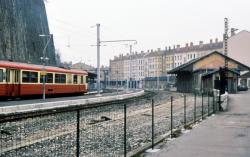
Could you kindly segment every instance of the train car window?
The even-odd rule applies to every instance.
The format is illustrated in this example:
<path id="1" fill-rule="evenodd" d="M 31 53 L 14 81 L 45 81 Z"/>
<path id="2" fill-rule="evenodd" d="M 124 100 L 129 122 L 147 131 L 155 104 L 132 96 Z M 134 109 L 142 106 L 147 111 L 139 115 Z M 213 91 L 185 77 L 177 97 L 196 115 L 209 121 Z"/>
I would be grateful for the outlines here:
<path id="1" fill-rule="evenodd" d="M 84 84 L 84 79 L 82 75 L 81 78 L 81 84 Z"/>
<path id="2" fill-rule="evenodd" d="M 66 83 L 66 74 L 55 74 L 55 83 Z"/>
<path id="3" fill-rule="evenodd" d="M 61 74 L 61 83 L 66 83 L 66 75 L 65 74 Z"/>
<path id="4" fill-rule="evenodd" d="M 3 82 L 3 71 L 4 70 L 0 69 L 0 82 Z"/>
<path id="5" fill-rule="evenodd" d="M 19 81 L 20 75 L 19 77 L 20 72 L 16 70 L 15 73 L 15 83 L 19 83 Z"/>
<path id="6" fill-rule="evenodd" d="M 6 82 L 10 82 L 10 70 L 8 68 L 6 71 Z"/>
<path id="7" fill-rule="evenodd" d="M 38 73 L 37 72 L 23 71 L 22 74 L 22 82 L 27 83 L 38 83 Z"/>
<path id="8" fill-rule="evenodd" d="M 77 75 L 74 75 L 73 78 L 73 83 L 76 84 L 77 84 Z"/>
<path id="9" fill-rule="evenodd" d="M 53 73 L 47 73 L 45 77 L 45 82 L 48 83 L 53 83 Z M 40 83 L 43 83 L 43 76 L 41 76 L 40 79 Z"/>
<path id="10" fill-rule="evenodd" d="M 46 78 L 46 83 L 53 83 L 53 73 L 47 73 Z"/>
<path id="11" fill-rule="evenodd" d="M 38 83 L 38 73 L 36 72 L 30 72 L 30 82 L 33 83 Z"/>

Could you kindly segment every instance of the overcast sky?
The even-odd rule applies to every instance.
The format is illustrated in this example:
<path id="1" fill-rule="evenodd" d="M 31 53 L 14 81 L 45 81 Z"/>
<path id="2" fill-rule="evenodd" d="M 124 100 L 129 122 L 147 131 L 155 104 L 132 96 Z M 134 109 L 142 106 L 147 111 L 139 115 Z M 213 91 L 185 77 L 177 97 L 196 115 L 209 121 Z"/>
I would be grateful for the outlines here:
<path id="1" fill-rule="evenodd" d="M 73 61 L 73 63 L 81 61 L 92 65 L 96 65 L 96 47 L 90 46 L 96 44 L 96 28 L 90 28 L 97 23 L 101 23 L 101 40 L 134 39 L 138 40 L 138 44 L 134 46 L 134 50 L 139 52 L 159 48 L 163 49 L 167 46 L 171 46 L 179 44 L 184 46 L 187 43 L 194 42 L 196 45 L 201 40 L 205 42 L 209 42 L 210 38 L 215 39 L 217 36 L 221 41 L 224 28 L 224 17 L 228 17 L 230 21 L 230 26 L 241 30 L 245 29 L 250 31 L 250 0 L 161 0 L 48 0 L 46 6 L 51 34 L 54 34 L 55 45 L 56 49 L 60 49 L 63 61 Z M 111 58 L 121 53 L 125 54 L 129 52 L 129 48 L 123 43 L 114 43 L 101 47 L 101 65 L 108 65 Z"/>

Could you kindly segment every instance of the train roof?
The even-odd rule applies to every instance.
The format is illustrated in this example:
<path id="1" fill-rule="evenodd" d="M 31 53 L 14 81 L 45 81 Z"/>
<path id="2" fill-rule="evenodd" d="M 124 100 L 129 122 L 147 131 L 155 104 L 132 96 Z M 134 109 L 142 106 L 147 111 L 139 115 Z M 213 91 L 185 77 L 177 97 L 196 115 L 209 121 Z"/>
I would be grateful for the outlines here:
<path id="1" fill-rule="evenodd" d="M 33 64 L 23 63 L 7 61 L 0 61 L 0 67 L 9 68 L 21 69 L 30 70 L 40 71 L 43 70 L 43 65 L 39 65 Z M 86 71 L 74 70 L 61 68 L 57 67 L 49 66 L 45 66 L 45 70 L 48 72 L 52 72 L 65 73 L 76 74 L 80 74 L 87 75 L 88 73 Z"/>

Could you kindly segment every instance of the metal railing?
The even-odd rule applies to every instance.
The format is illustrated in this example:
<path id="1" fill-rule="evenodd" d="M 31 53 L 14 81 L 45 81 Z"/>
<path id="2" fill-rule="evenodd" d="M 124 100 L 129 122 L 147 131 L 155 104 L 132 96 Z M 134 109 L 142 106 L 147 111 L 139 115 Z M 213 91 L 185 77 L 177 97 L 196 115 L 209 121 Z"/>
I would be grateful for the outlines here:
<path id="1" fill-rule="evenodd" d="M 140 152 L 148 148 L 154 149 L 154 145 L 169 136 L 174 137 L 178 136 L 178 130 L 182 128 L 188 128 L 189 125 L 195 123 L 208 116 L 217 112 L 218 108 L 219 97 L 212 93 L 205 93 L 187 94 L 183 95 L 179 94 L 172 95 L 158 94 L 153 97 L 145 98 L 135 98 L 124 102 L 110 103 L 82 108 L 75 108 L 68 110 L 58 111 L 54 110 L 46 113 L 32 113 L 28 116 L 24 116 L 19 114 L 6 116 L 0 120 L 0 156 L 10 157 L 29 156 L 77 156 L 75 157 L 84 156 L 99 156 L 107 157 L 114 156 L 131 156 Z"/>

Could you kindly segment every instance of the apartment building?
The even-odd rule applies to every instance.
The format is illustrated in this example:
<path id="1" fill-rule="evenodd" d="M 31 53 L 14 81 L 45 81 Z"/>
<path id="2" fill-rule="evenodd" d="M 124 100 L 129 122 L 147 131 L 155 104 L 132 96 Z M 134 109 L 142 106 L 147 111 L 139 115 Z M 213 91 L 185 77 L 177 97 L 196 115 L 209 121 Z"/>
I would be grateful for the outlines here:
<path id="1" fill-rule="evenodd" d="M 233 58 L 239 61 L 248 66 L 250 66 L 250 32 L 245 30 L 243 30 L 237 33 L 232 30 L 231 31 L 231 36 L 228 40 L 228 56 Z"/>
<path id="2" fill-rule="evenodd" d="M 115 56 L 113 60 L 110 60 L 110 85 L 117 85 L 117 84 L 121 86 L 124 85 L 124 81 L 126 80 L 124 76 L 125 76 L 124 71 L 124 61 L 126 57 L 122 55 L 118 56 L 120 57 Z"/>
<path id="3" fill-rule="evenodd" d="M 171 47 L 166 47 L 165 49 L 149 50 L 145 52 L 135 53 L 124 55 L 115 56 L 113 60 L 110 60 L 110 71 L 111 75 L 110 79 L 115 85 L 118 79 L 120 85 L 125 86 L 127 81 L 132 82 L 132 87 L 142 87 L 145 82 L 146 78 L 152 78 L 148 80 L 157 80 L 157 83 L 153 82 L 151 83 L 159 85 L 159 80 L 170 80 L 165 78 L 170 76 L 166 73 L 174 68 L 186 63 L 192 60 L 203 56 L 214 51 L 223 52 L 223 42 L 217 40 L 216 38 L 214 42 L 211 38 L 210 42 L 205 44 L 201 41 L 196 46 L 192 42 L 182 47 L 178 45 Z M 164 88 L 165 84 L 160 86 Z M 154 78 L 160 78 L 158 79 L 152 79 Z"/>

